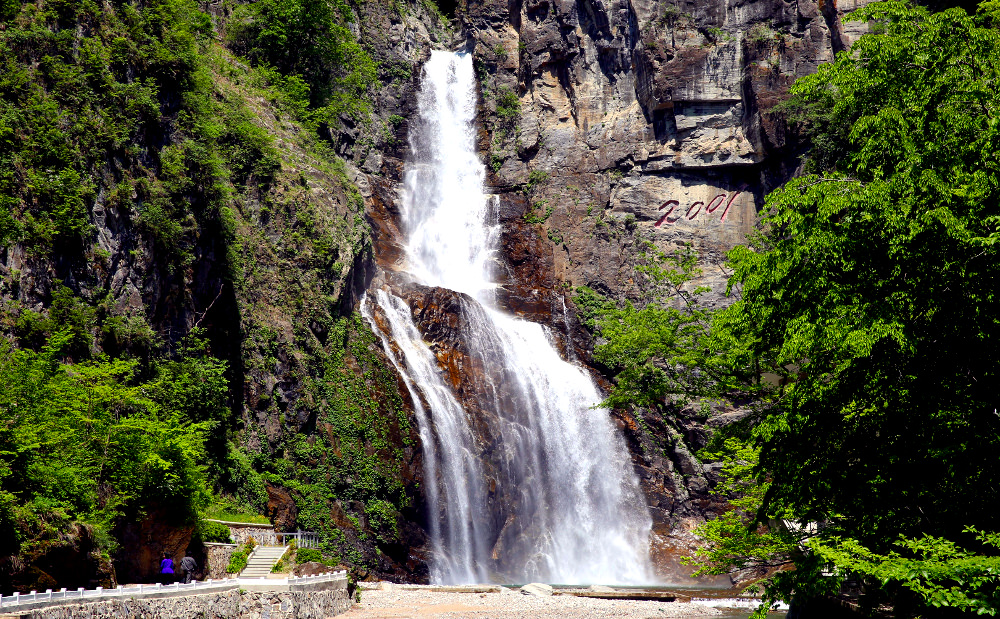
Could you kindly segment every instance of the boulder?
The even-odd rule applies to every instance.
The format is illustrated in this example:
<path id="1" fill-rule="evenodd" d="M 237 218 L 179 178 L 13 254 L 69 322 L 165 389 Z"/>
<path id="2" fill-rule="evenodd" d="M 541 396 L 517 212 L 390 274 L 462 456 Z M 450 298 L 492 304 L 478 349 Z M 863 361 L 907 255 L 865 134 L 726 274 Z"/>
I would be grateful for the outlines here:
<path id="1" fill-rule="evenodd" d="M 525 595 L 540 596 L 549 596 L 553 595 L 553 587 L 550 585 L 542 583 L 530 583 L 523 586 L 520 589 L 521 594 Z"/>

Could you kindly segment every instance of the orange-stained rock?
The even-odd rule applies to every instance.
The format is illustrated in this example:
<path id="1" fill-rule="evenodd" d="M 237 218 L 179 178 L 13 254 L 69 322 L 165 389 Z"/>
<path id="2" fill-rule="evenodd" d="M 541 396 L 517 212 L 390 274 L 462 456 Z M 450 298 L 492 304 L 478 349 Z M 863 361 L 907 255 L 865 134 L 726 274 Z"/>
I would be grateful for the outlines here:
<path id="1" fill-rule="evenodd" d="M 295 505 L 293 497 L 287 489 L 269 484 L 267 484 L 266 489 L 268 496 L 268 502 L 266 508 L 266 514 L 270 519 L 274 525 L 276 531 L 296 531 L 296 519 L 298 511 Z"/>

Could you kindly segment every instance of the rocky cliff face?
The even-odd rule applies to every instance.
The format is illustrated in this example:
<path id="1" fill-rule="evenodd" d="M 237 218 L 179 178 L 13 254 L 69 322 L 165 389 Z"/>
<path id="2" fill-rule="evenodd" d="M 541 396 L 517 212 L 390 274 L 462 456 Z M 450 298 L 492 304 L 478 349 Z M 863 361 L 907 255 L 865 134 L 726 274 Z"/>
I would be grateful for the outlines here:
<path id="1" fill-rule="evenodd" d="M 632 268 L 647 241 L 667 251 L 689 242 L 700 252 L 709 305 L 725 304 L 723 253 L 752 230 L 764 193 L 796 171 L 795 151 L 774 108 L 794 81 L 851 44 L 860 30 L 841 22 L 845 9 L 830 0 L 787 2 L 775 0 L 467 0 L 450 27 L 428 2 L 358 3 L 349 28 L 380 63 L 370 122 L 349 118 L 317 139 L 221 44 L 233 3 L 205 2 L 217 33 L 207 56 L 212 100 L 224 110 L 226 124 L 248 123 L 267 135 L 278 163 L 267 182 L 228 176 L 218 217 L 203 220 L 198 196 L 183 194 L 177 256 L 143 217 L 152 187 L 165 178 L 169 147 L 182 143 L 176 96 L 161 92 L 159 120 L 138 137 L 141 156 L 113 154 L 94 166 L 83 241 L 42 251 L 28 243 L 12 243 L 0 254 L 0 289 L 6 333 L 24 311 L 47 312 L 55 289 L 63 285 L 118 326 L 108 338 L 95 326 L 95 352 L 141 351 L 152 344 L 169 349 L 194 327 L 206 328 L 214 354 L 228 360 L 234 453 L 226 482 L 239 498 L 290 527 L 317 528 L 358 575 L 417 581 L 427 578 L 420 445 L 407 394 L 369 330 L 350 313 L 379 268 L 391 272 L 401 257 L 397 199 L 422 63 L 432 48 L 467 48 L 475 57 L 482 90 L 480 140 L 503 225 L 500 303 L 518 315 L 550 326 L 566 355 L 586 360 L 593 342 L 576 319 L 568 291 L 583 284 L 617 299 L 641 297 L 643 284 Z M 616 420 L 627 436 L 656 522 L 656 555 L 662 573 L 669 575 L 694 523 L 720 507 L 709 495 L 715 474 L 691 456 L 704 442 L 705 429 L 731 411 L 704 420 L 686 412 L 665 420 L 639 411 L 620 411 Z M 445 368 L 458 368 L 462 352 L 454 333 L 455 299 L 438 291 L 412 288 L 407 293 L 422 310 L 420 326 L 440 348 Z M 114 571 L 82 530 L 64 545 L 87 562 L 88 583 L 110 581 Z M 25 575 L 25 588 L 51 582 L 54 566 L 8 566 L 6 558 L 0 568 Z M 118 579 L 142 578 L 148 569 L 137 533 L 134 563 L 123 559 Z M 191 524 L 168 533 L 186 541 Z M 474 387 L 475 371 L 455 383 Z M 462 400 L 475 409 L 473 391 Z"/>
<path id="2" fill-rule="evenodd" d="M 480 143 L 503 224 L 500 304 L 524 318 L 546 324 L 584 360 L 593 343 L 575 318 L 568 290 L 584 285 L 618 300 L 643 298 L 642 279 L 633 269 L 640 254 L 652 248 L 669 252 L 689 244 L 699 253 L 702 276 L 694 283 L 712 288 L 701 301 L 714 307 L 726 305 L 724 253 L 752 231 L 765 194 L 797 171 L 797 144 L 786 132 L 779 105 L 793 81 L 849 47 L 866 26 L 843 22 L 845 13 L 861 5 L 839 6 L 831 0 L 793 2 L 690 0 L 467 0 L 458 12 L 462 32 L 452 46 L 474 53 L 482 93 Z M 738 410 L 721 409 L 706 418 L 685 410 L 668 419 L 643 411 L 618 411 L 618 425 L 627 434 L 655 522 L 654 558 L 661 575 L 675 580 L 684 576 L 676 558 L 691 550 L 691 529 L 706 516 L 725 508 L 711 494 L 718 468 L 700 463 L 692 454 L 704 446 L 710 428 L 739 416 Z M 444 370 L 453 376 L 462 364 L 461 340 L 453 331 L 461 321 L 461 301 L 438 290 L 411 289 L 402 292 L 410 301 L 416 323 L 435 348 Z M 376 256 L 382 269 L 393 270 L 401 259 L 395 190 L 402 153 L 386 163 L 368 212 L 374 226 Z M 476 410 L 474 372 L 454 383 L 470 410 Z"/>
<path id="3" fill-rule="evenodd" d="M 672 2 L 650 0 L 586 2 L 540 0 L 536 2 L 469 2 L 463 21 L 469 45 L 479 62 L 483 79 L 483 152 L 489 154 L 495 188 L 504 195 L 530 184 L 531 203 L 545 221 L 540 228 L 550 238 L 556 277 L 573 285 L 588 285 L 618 297 L 638 295 L 629 265 L 644 240 L 666 250 L 690 242 L 701 253 L 706 283 L 713 284 L 713 302 L 722 303 L 719 266 L 724 252 L 752 231 L 764 194 L 795 171 L 795 144 L 787 142 L 780 114 L 773 111 L 795 78 L 811 73 L 860 35 L 859 25 L 841 23 L 846 8 L 831 2 Z"/>

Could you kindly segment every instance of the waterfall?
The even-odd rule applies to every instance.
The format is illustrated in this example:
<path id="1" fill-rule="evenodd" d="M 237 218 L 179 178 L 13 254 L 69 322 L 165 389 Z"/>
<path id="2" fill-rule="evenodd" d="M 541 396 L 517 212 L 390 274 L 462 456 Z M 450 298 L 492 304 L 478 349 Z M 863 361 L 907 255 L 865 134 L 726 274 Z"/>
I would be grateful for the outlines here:
<path id="1" fill-rule="evenodd" d="M 461 292 L 461 339 L 469 359 L 483 369 L 485 385 L 476 396 L 480 411 L 489 411 L 488 418 L 472 418 L 443 377 L 436 355 L 424 341 L 405 300 L 382 288 L 364 298 L 361 309 L 403 377 L 414 403 L 424 454 L 426 492 L 430 508 L 431 580 L 445 584 L 497 581 L 515 582 L 540 581 L 571 584 L 642 584 L 653 579 L 648 557 L 651 520 L 624 441 L 605 410 L 594 407 L 603 399 L 586 370 L 561 358 L 546 327 L 518 319 L 496 308 L 491 273 L 499 232 L 495 202 L 484 190 L 485 169 L 475 150 L 476 84 L 471 55 L 434 51 L 426 64 L 418 103 L 420 113 L 410 126 L 411 161 L 407 164 L 402 212 L 408 239 L 404 269 L 417 284 Z"/>

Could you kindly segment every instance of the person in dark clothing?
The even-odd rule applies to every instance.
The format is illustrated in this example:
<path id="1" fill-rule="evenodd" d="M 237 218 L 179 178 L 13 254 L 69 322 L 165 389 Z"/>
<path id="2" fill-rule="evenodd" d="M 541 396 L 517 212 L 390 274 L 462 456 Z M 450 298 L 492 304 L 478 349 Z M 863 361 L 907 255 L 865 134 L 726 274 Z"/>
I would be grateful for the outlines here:
<path id="1" fill-rule="evenodd" d="M 184 573 L 184 578 L 183 582 L 186 584 L 191 582 L 194 578 L 194 573 L 197 568 L 197 562 L 190 556 L 186 556 L 181 560 L 180 565 Z"/>
<path id="2" fill-rule="evenodd" d="M 174 581 L 174 576 L 173 561 L 167 553 L 163 553 L 161 562 L 160 563 L 160 582 L 163 584 L 168 584 Z"/>

